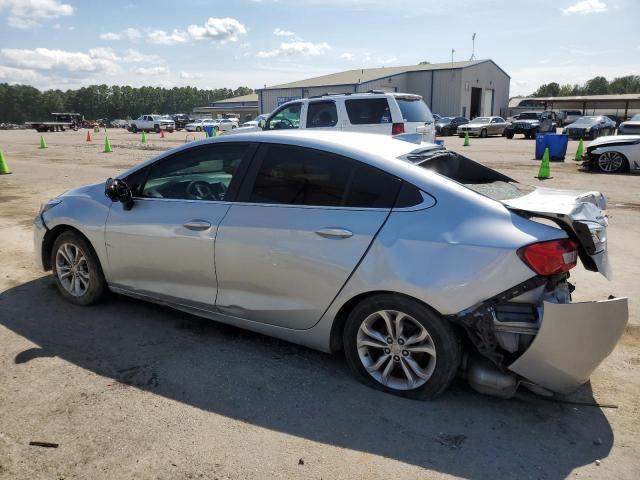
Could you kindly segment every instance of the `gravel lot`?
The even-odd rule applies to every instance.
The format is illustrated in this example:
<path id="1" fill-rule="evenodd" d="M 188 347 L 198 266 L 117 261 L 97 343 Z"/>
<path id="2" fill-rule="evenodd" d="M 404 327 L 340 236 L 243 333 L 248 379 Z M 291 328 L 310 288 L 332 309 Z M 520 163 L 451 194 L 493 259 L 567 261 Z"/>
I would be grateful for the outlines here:
<path id="1" fill-rule="evenodd" d="M 537 185 L 604 192 L 610 203 L 609 250 L 616 278 L 611 282 L 579 267 L 574 275 L 576 300 L 604 299 L 610 294 L 630 297 L 631 320 L 622 342 L 592 378 L 592 382 L 571 396 L 550 401 L 524 393 L 509 401 L 478 395 L 459 380 L 438 401 L 427 403 L 400 399 L 368 389 L 353 379 L 341 355 L 330 356 L 168 309 L 114 295 L 100 306 L 85 308 L 71 306 L 58 295 L 52 279 L 34 267 L 30 224 L 41 202 L 74 186 L 100 181 L 185 140 L 185 132 L 149 136 L 150 146 L 143 148 L 136 134 L 109 130 L 114 153 L 102 154 L 103 133 L 95 134 L 92 143 L 85 143 L 86 131 L 46 134 L 49 149 L 38 150 L 39 136 L 35 131 L 0 131 L 0 146 L 14 174 L 0 177 L 0 453 L 0 479 L 140 478 L 183 479 L 350 478 L 601 478 L 636 479 L 640 470 L 640 317 L 639 296 L 640 177 L 609 176 L 579 172 L 574 162 L 552 163 L 553 180 L 536 181 L 538 162 L 533 160 L 533 140 L 495 138 L 473 139 L 466 149 L 458 137 L 445 138 L 446 145 L 516 178 L 526 187 Z M 28 445 L 31 441 L 57 443 L 57 449 Z M 578 142 L 570 142 L 569 153 L 572 157 Z"/>

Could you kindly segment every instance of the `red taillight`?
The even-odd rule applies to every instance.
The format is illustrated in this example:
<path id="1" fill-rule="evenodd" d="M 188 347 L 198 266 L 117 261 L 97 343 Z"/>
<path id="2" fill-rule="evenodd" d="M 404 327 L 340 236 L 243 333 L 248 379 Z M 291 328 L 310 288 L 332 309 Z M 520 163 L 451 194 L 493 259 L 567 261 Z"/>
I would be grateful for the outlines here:
<path id="1" fill-rule="evenodd" d="M 547 276 L 568 271 L 577 265 L 578 246 L 575 242 L 569 239 L 559 239 L 550 241 L 535 243 L 522 248 L 517 252 L 521 258 L 533 271 L 542 276 Z"/>
<path id="2" fill-rule="evenodd" d="M 393 123 L 392 126 L 392 135 L 397 135 L 402 134 L 405 132 L 404 127 L 404 123 Z"/>

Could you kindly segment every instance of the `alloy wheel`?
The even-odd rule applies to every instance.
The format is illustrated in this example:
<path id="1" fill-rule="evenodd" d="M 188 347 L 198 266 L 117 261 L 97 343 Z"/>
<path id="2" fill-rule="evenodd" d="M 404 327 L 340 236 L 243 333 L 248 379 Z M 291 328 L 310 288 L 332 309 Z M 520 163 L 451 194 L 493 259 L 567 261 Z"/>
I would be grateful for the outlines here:
<path id="1" fill-rule="evenodd" d="M 436 364 L 436 350 L 432 337 L 424 326 L 412 317 L 400 311 L 388 310 L 380 310 L 368 316 L 361 324 L 358 330 L 356 341 L 357 350 L 361 362 L 367 372 L 378 382 L 387 387 L 399 390 L 410 390 L 421 387 L 432 377 Z"/>
<path id="2" fill-rule="evenodd" d="M 620 153 L 616 152 L 603 152 L 598 158 L 598 165 L 601 170 L 605 172 L 610 173 L 619 171 L 622 167 L 624 162 L 624 158 Z"/>
<path id="3" fill-rule="evenodd" d="M 77 245 L 70 243 L 63 243 L 58 249 L 55 260 L 56 264 L 56 272 L 59 280 L 64 289 L 70 294 L 76 297 L 84 295 L 89 287 L 90 278 L 89 269 L 85 255 Z"/>

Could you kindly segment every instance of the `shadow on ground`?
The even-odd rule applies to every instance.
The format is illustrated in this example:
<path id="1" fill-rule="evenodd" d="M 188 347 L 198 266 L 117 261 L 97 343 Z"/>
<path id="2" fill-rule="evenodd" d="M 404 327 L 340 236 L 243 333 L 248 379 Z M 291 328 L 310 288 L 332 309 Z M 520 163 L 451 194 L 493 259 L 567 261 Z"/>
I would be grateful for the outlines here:
<path id="1" fill-rule="evenodd" d="M 19 353 L 13 361 L 24 364 L 35 358 L 56 356 L 101 375 L 227 417 L 318 442 L 381 456 L 448 474 L 469 478 L 478 478 L 478 472 L 492 472 L 492 477 L 562 478 L 568 475 L 573 469 L 607 456 L 613 444 L 613 433 L 600 408 L 555 403 L 528 396 L 507 400 L 481 396 L 459 381 L 435 402 L 405 400 L 368 389 L 353 379 L 341 355 L 331 356 L 165 308 L 115 295 L 99 306 L 84 308 L 70 305 L 60 297 L 51 278 L 45 277 L 0 293 L 0 323 L 39 346 Z M 574 398 L 593 400 L 587 385 Z"/>

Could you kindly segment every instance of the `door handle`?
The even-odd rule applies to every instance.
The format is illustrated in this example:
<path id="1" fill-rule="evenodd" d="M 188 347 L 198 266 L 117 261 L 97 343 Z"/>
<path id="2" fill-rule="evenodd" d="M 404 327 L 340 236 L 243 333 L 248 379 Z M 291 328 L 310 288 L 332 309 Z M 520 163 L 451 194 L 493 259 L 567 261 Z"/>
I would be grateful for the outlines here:
<path id="1" fill-rule="evenodd" d="M 182 225 L 189 230 L 200 231 L 206 230 L 211 227 L 211 223 L 208 222 L 203 220 L 191 220 Z"/>
<path id="2" fill-rule="evenodd" d="M 314 231 L 318 235 L 327 238 L 340 238 L 338 239 L 347 238 L 353 236 L 353 232 L 345 229 L 337 228 L 325 228 Z"/>

